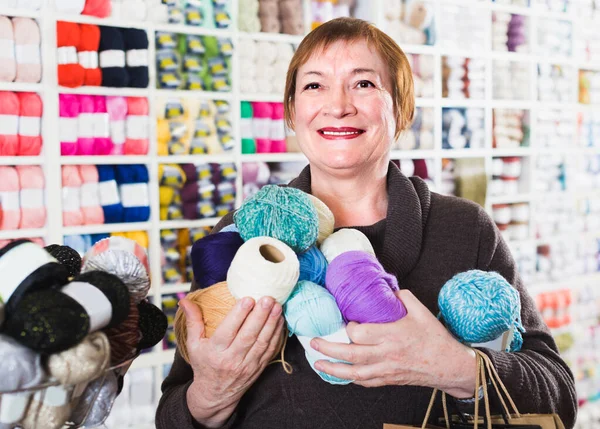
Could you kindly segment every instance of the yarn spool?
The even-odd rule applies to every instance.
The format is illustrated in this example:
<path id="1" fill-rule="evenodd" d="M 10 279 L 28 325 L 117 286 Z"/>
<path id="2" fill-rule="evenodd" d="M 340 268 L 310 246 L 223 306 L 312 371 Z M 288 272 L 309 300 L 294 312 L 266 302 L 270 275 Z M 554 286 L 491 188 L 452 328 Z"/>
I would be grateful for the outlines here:
<path id="1" fill-rule="evenodd" d="M 143 300 L 138 304 L 139 318 L 139 328 L 142 337 L 137 347 L 138 351 L 141 350 L 153 347 L 160 342 L 165 335 L 168 327 L 168 321 L 166 316 L 159 308 L 145 300 Z"/>
<path id="2" fill-rule="evenodd" d="M 311 338 L 320 337 L 330 341 L 341 342 L 349 344 L 350 341 L 346 333 L 344 320 L 333 296 L 324 288 L 314 283 L 307 281 L 299 281 L 283 308 L 284 315 L 290 335 L 295 334 L 305 350 L 305 355 L 311 367 L 323 380 L 333 384 L 347 384 L 351 382 L 316 370 L 313 364 L 318 360 L 322 359 L 334 362 L 342 362 L 323 355 L 315 350 L 310 345 Z"/>
<path id="3" fill-rule="evenodd" d="M 227 284 L 232 295 L 238 300 L 248 296 L 258 301 L 262 296 L 270 296 L 283 305 L 292 291 L 299 278 L 299 262 L 295 252 L 284 243 L 270 237 L 256 237 L 245 242 L 238 250 L 227 273 Z"/>
<path id="4" fill-rule="evenodd" d="M 513 337 L 512 341 L 508 346 L 510 351 L 519 351 L 523 341 L 522 334 L 525 330 L 521 323 L 521 306 L 519 292 L 513 287 L 498 273 L 475 270 L 471 270 L 456 275 L 443 285 L 438 297 L 438 305 L 442 319 L 449 330 L 459 341 L 469 344 L 493 341 L 507 331 L 512 332 Z"/>
<path id="5" fill-rule="evenodd" d="M 349 251 L 360 251 L 368 253 L 375 256 L 375 252 L 368 238 L 361 232 L 357 230 L 349 228 L 344 228 L 330 235 L 321 245 L 320 249 L 330 264 L 331 264 L 334 259 L 343 253 Z"/>
<path id="6" fill-rule="evenodd" d="M 374 255 L 360 251 L 349 251 L 343 253 L 330 262 L 326 276 L 326 287 L 335 298 L 339 308 L 345 320 L 361 323 L 384 323 L 395 322 L 407 314 L 406 309 L 394 292 L 399 290 L 396 277 L 386 272 Z"/>
<path id="7" fill-rule="evenodd" d="M 74 347 L 61 353 L 50 355 L 47 362 L 48 374 L 64 385 L 74 385 L 90 381 L 101 375 L 105 369 L 109 367 L 110 353 L 110 345 L 108 339 L 104 333 L 100 332 L 94 332 L 89 335 L 80 343 Z"/>
<path id="8" fill-rule="evenodd" d="M 44 249 L 53 256 L 56 260 L 67 268 L 69 278 L 70 277 L 74 277 L 80 273 L 81 269 L 82 261 L 81 257 L 78 252 L 67 246 L 54 244 L 45 247 Z"/>
<path id="9" fill-rule="evenodd" d="M 201 309 L 205 329 L 205 334 L 206 338 L 210 338 L 216 329 L 236 303 L 236 299 L 231 295 L 227 282 L 222 282 L 203 289 L 197 290 L 186 295 L 186 299 L 195 304 Z M 174 330 L 176 338 L 177 347 L 184 360 L 188 363 L 190 362 L 186 344 L 187 336 L 186 317 L 183 310 L 179 307 L 174 320 Z"/>
<path id="10" fill-rule="evenodd" d="M 325 257 L 317 247 L 315 245 L 305 252 L 298 254 L 298 258 L 300 266 L 300 270 L 299 281 L 309 281 L 317 284 L 321 286 L 325 286 L 325 282 L 328 263 Z"/>
<path id="11" fill-rule="evenodd" d="M 192 247 L 191 254 L 192 265 L 194 274 L 194 280 L 200 289 L 225 281 L 227 278 L 227 273 L 237 252 L 244 243 L 240 235 L 236 232 L 220 232 L 222 233 L 209 235 L 195 242 Z"/>
<path id="12" fill-rule="evenodd" d="M 234 215 L 234 221 L 239 230 L 242 237 L 245 241 L 255 237 L 267 236 L 281 241 L 297 252 L 303 252 L 312 246 L 317 240 L 319 229 L 319 221 L 317 211 L 307 194 L 295 188 L 266 185 L 255 195 L 246 201 Z"/>
<path id="13" fill-rule="evenodd" d="M 141 334 L 139 330 L 139 311 L 136 302 L 132 299 L 129 300 L 129 314 L 126 320 L 117 326 L 112 328 L 104 329 L 104 332 L 107 336 L 110 344 L 110 359 L 112 365 L 118 365 L 136 356 L 137 352 L 137 347 L 141 339 Z"/>
<path id="14" fill-rule="evenodd" d="M 334 216 L 330 209 L 321 200 L 314 196 L 309 194 L 309 198 L 310 198 L 317 212 L 318 217 L 319 221 L 319 231 L 318 233 L 317 244 L 321 245 L 325 239 L 333 233 L 334 229 L 335 221 Z"/>
<path id="15" fill-rule="evenodd" d="M 70 421 L 74 423 L 76 427 L 88 427 L 92 428 L 101 426 L 108 416 L 118 393 L 119 385 L 117 377 L 114 372 L 108 370 L 105 375 L 96 379 L 89 384 L 80 398 L 70 417 Z"/>

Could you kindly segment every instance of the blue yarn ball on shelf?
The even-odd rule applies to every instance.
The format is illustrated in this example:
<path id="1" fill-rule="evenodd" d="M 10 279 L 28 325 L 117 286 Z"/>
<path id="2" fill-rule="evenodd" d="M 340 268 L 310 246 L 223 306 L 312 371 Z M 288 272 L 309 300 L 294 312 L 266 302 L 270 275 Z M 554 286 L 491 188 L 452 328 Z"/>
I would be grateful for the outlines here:
<path id="1" fill-rule="evenodd" d="M 312 282 L 321 286 L 325 286 L 326 275 L 328 264 L 327 260 L 321 251 L 315 246 L 313 246 L 306 251 L 297 255 L 300 265 L 300 270 L 299 281 L 305 280 Z"/>
<path id="2" fill-rule="evenodd" d="M 456 275 L 445 284 L 440 291 L 438 298 L 438 305 L 442 319 L 449 330 L 459 341 L 470 344 L 483 343 L 497 339 L 506 331 L 513 330 L 514 337 L 510 347 L 510 351 L 516 351 L 520 350 L 523 340 L 521 333 L 525 331 L 521 323 L 521 306 L 519 292 L 513 287 L 498 273 L 478 270 L 471 270 Z"/>
<path id="3" fill-rule="evenodd" d="M 282 187 L 275 185 L 266 185 L 257 193 L 245 202 L 234 215 L 234 221 L 242 237 L 246 241 L 252 238 L 263 236 L 268 236 L 282 241 L 298 253 L 305 251 L 315 244 L 319 230 L 319 221 L 317 212 L 309 196 L 305 193 L 297 189 L 289 187 Z"/>

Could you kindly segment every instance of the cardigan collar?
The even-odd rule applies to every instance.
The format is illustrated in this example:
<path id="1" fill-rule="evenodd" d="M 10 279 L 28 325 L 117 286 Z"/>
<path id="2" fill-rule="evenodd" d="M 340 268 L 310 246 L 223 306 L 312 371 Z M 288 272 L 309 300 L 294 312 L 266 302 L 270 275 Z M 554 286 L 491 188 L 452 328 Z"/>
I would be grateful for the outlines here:
<path id="1" fill-rule="evenodd" d="M 385 235 L 382 254 L 378 255 L 378 258 L 387 272 L 395 273 L 399 281 L 407 276 L 417 263 L 420 255 L 424 234 L 424 230 L 429 212 L 431 197 L 430 190 L 424 181 L 417 177 L 406 178 L 394 163 L 390 162 L 387 175 L 387 186 L 389 198 L 387 214 L 385 221 Z M 307 193 L 311 193 L 311 183 L 310 164 L 302 170 L 298 177 L 290 182 L 289 186 L 299 189 Z"/>

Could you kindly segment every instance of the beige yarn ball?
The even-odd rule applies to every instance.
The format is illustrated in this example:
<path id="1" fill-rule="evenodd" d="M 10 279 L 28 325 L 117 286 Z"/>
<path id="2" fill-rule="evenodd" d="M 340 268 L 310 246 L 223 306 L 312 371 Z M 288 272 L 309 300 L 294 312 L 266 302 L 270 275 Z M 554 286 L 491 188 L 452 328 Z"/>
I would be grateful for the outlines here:
<path id="1" fill-rule="evenodd" d="M 319 245 L 328 237 L 333 233 L 335 222 L 334 216 L 333 214 L 326 204 L 316 197 L 312 195 L 309 195 L 316 209 L 318 215 L 319 221 L 319 231 L 317 241 Z"/>
<path id="2" fill-rule="evenodd" d="M 363 251 L 375 255 L 375 252 L 368 238 L 361 232 L 355 229 L 347 228 L 338 231 L 330 235 L 322 244 L 320 248 L 321 251 L 330 264 L 336 257 L 345 252 L 352 251 Z"/>

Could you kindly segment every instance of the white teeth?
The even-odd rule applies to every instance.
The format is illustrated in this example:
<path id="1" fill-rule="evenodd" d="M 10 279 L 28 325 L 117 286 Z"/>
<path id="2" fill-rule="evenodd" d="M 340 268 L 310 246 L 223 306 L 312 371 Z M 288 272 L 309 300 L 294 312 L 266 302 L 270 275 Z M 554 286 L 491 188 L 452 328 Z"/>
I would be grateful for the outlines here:
<path id="1" fill-rule="evenodd" d="M 357 131 L 350 131 L 340 132 L 326 131 L 321 132 L 325 135 L 338 136 L 343 136 L 354 135 L 360 133 Z"/>

